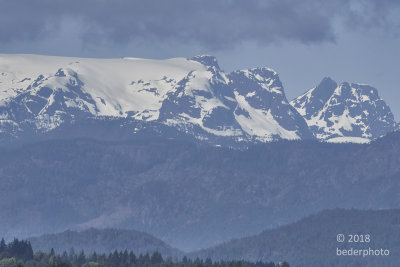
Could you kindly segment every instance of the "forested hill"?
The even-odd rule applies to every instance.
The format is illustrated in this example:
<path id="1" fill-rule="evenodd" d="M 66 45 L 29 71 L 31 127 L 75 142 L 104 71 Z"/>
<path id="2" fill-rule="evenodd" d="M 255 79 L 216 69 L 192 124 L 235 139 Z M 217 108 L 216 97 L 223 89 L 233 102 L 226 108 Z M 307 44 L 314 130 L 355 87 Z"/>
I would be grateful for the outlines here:
<path id="1" fill-rule="evenodd" d="M 329 266 L 353 266 L 374 267 L 379 266 L 392 267 L 399 266 L 400 252 L 400 210 L 391 210 L 371 211 L 334 209 L 321 212 L 303 219 L 295 223 L 262 232 L 261 234 L 250 237 L 234 240 L 212 248 L 199 251 L 190 254 L 191 257 L 210 258 L 215 260 L 228 259 L 243 259 L 253 261 L 261 260 L 266 261 L 278 261 L 286 258 L 294 266 L 320 267 Z M 380 249 L 389 250 L 389 256 L 337 256 L 337 249 L 344 250 Z M 346 242 L 337 242 L 337 234 L 343 234 Z M 353 235 L 352 243 L 349 235 Z"/>
<path id="2" fill-rule="evenodd" d="M 254 146 L 246 150 L 240 150 L 198 145 L 188 142 L 165 140 L 141 140 L 129 142 L 103 142 L 85 139 L 73 140 L 56 140 L 36 143 L 5 151 L 0 156 L 0 215 L 0 235 L 10 235 L 6 238 L 36 236 L 41 234 L 59 232 L 69 229 L 108 228 L 133 229 L 149 233 L 182 250 L 187 251 L 204 248 L 235 238 L 253 235 L 278 224 L 289 223 L 316 212 L 332 208 L 353 208 L 368 209 L 399 208 L 400 198 L 400 132 L 363 145 L 351 144 L 332 144 L 313 141 L 278 142 Z"/>
<path id="3" fill-rule="evenodd" d="M 88 255 L 83 251 L 76 252 L 71 249 L 69 253 L 65 252 L 61 254 L 57 253 L 53 250 L 46 252 L 39 251 L 34 253 L 31 244 L 24 240 L 15 239 L 7 244 L 3 238 L 0 242 L 0 267 L 46 267 L 50 266 L 55 267 L 118 267 L 122 266 L 125 267 L 195 267 L 201 266 L 208 267 L 230 267 L 234 266 L 251 267 L 290 267 L 287 262 L 276 264 L 272 262 L 259 262 L 255 263 L 243 261 L 223 261 L 199 260 L 201 259 L 192 260 L 185 257 L 178 259 L 166 258 L 158 252 L 142 254 L 136 254 L 132 251 L 125 250 L 123 251 L 115 251 L 107 254 L 94 252 Z"/>
<path id="4" fill-rule="evenodd" d="M 65 231 L 61 233 L 43 235 L 39 237 L 29 238 L 34 251 L 40 251 L 49 252 L 52 248 L 60 254 L 65 251 L 69 252 L 71 248 L 78 252 L 82 250 L 88 253 L 106 253 L 106 254 L 116 251 L 125 251 L 123 250 L 133 251 L 138 254 L 151 254 L 157 251 L 161 253 L 164 257 L 181 258 L 183 253 L 177 249 L 171 247 L 161 240 L 153 236 L 146 233 L 133 230 L 103 229 L 102 230 L 92 228 L 87 230 L 79 232 L 77 231 Z"/>

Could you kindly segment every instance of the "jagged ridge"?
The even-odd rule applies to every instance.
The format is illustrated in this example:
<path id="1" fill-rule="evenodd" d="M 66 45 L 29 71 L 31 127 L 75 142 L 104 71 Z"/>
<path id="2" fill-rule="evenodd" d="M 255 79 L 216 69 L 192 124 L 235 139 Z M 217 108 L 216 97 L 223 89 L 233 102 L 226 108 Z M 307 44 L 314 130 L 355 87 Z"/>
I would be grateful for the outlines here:
<path id="1" fill-rule="evenodd" d="M 318 86 L 308 91 L 290 102 L 304 118 L 317 139 L 335 142 L 345 141 L 362 142 L 366 142 L 375 139 L 395 130 L 396 128 L 396 123 L 388 105 L 379 97 L 377 89 L 368 85 L 344 82 L 338 85 L 336 82 L 329 78 L 324 78 Z"/>
<path id="2" fill-rule="evenodd" d="M 2 55 L 0 67 L 1 92 L 0 97 L 1 131 L 15 136 L 24 131 L 33 131 L 38 133 L 49 132 L 62 125 L 78 121 L 83 118 L 120 118 L 141 123 L 156 122 L 198 139 L 211 141 L 216 138 L 230 138 L 235 141 L 269 141 L 281 139 L 296 139 L 312 137 L 303 119 L 289 104 L 283 91 L 282 85 L 276 72 L 266 68 L 258 68 L 233 72 L 228 74 L 221 71 L 215 58 L 211 56 L 197 56 L 190 59 L 178 58 L 166 60 L 150 60 L 129 58 L 117 59 L 89 59 L 23 55 Z"/>

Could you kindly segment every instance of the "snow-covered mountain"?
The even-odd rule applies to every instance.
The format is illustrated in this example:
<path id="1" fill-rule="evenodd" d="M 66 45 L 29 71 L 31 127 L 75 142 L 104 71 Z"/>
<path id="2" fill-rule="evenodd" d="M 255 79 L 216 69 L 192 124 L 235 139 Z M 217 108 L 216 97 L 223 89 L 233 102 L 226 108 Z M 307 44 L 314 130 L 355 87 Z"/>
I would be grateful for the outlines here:
<path id="1" fill-rule="evenodd" d="M 310 129 L 318 140 L 325 140 L 331 142 L 366 142 L 384 135 L 395 130 L 396 126 L 393 115 L 388 105 L 380 98 L 376 89 L 368 85 L 344 82 L 339 85 L 330 78 L 324 78 L 317 87 L 313 88 L 290 102 L 293 107 L 304 117 Z"/>
<path id="2" fill-rule="evenodd" d="M 77 137 L 94 135 L 100 137 L 108 135 L 111 139 L 153 135 L 171 138 L 189 138 L 215 144 L 230 145 L 245 142 L 265 142 L 282 139 L 302 139 L 315 138 L 335 142 L 347 141 L 354 142 L 366 142 L 396 129 L 396 124 L 388 106 L 379 97 L 376 89 L 367 85 L 343 83 L 339 85 L 327 77 L 317 86 L 289 103 L 286 98 L 282 84 L 276 72 L 267 68 L 255 68 L 226 73 L 221 70 L 215 57 L 204 55 L 197 56 L 190 59 L 178 58 L 163 60 L 153 60 L 133 58 L 100 59 L 58 57 L 31 55 L 3 55 L 0 58 L 0 140 L 19 139 L 35 136 Z"/>
<path id="3" fill-rule="evenodd" d="M 226 73 L 221 71 L 215 58 L 211 56 L 198 56 L 190 59 L 178 58 L 163 60 L 153 60 L 133 58 L 107 59 L 74 58 L 31 55 L 0 55 L 0 131 L 4 136 L 19 137 L 25 132 L 40 134 L 51 132 L 59 128 L 89 120 L 116 120 L 123 127 L 128 124 L 134 125 L 131 134 L 138 133 L 149 125 L 160 133 L 177 133 L 218 144 L 220 139 L 229 139 L 235 141 L 258 141 L 265 142 L 280 139 L 296 139 L 313 138 L 303 118 L 287 101 L 282 85 L 276 72 L 266 68 L 257 68 Z"/>

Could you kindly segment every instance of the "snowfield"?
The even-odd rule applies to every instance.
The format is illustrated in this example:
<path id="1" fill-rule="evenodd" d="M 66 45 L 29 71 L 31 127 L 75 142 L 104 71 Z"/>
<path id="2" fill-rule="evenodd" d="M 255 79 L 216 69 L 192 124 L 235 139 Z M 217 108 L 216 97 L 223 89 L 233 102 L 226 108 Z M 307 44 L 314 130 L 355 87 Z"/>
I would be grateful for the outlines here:
<path id="1" fill-rule="evenodd" d="M 16 138 L 25 133 L 32 132 L 36 134 L 47 133 L 57 129 L 61 126 L 67 126 L 83 120 L 103 118 L 125 120 L 125 124 L 134 123 L 138 124 L 132 134 L 147 128 L 161 135 L 168 131 L 171 138 L 182 135 L 219 144 L 218 137 L 235 141 L 266 142 L 283 139 L 293 140 L 315 138 L 322 140 L 337 140 L 333 138 L 349 137 L 351 142 L 356 141 L 360 138 L 370 140 L 380 136 L 391 130 L 394 121 L 389 108 L 378 96 L 376 89 L 366 85 L 344 83 L 338 86 L 332 81 L 326 80 L 320 85 L 289 103 L 286 98 L 282 84 L 277 73 L 269 68 L 255 68 L 227 73 L 221 71 L 214 56 L 202 55 L 191 58 L 175 58 L 163 60 L 156 60 L 133 58 L 103 59 L 62 57 L 31 55 L 14 55 L 0 54 L 0 132 Z"/>

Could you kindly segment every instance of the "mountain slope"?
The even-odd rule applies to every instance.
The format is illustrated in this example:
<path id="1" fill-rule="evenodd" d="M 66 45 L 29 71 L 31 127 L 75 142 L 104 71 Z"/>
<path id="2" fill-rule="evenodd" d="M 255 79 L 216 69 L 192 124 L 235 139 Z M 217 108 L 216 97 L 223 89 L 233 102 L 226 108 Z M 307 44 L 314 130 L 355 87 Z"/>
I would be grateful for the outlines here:
<path id="1" fill-rule="evenodd" d="M 42 142 L 5 150 L 0 156 L 0 219 L 1 236 L 14 237 L 24 237 L 69 229 L 104 228 L 108 227 L 140 230 L 155 235 L 173 246 L 186 251 L 206 247 L 232 238 L 255 234 L 273 225 L 290 222 L 308 214 L 329 208 L 399 208 L 400 168 L 400 131 L 366 145 L 321 143 L 316 141 L 300 141 L 260 144 L 245 150 L 239 150 L 197 145 L 191 142 L 143 139 L 129 142 L 104 142 L 89 140 L 57 140 Z"/>
<path id="2" fill-rule="evenodd" d="M 150 254 L 156 251 L 160 252 L 165 257 L 180 257 L 184 254 L 178 250 L 171 247 L 164 242 L 148 234 L 132 230 L 106 229 L 96 229 L 92 228 L 87 230 L 78 232 L 70 230 L 55 234 L 48 234 L 37 237 L 28 238 L 35 252 L 38 251 L 48 252 L 53 248 L 57 252 L 61 254 L 65 251 L 68 253 L 72 247 L 77 252 L 83 250 L 86 254 L 95 252 L 98 253 L 106 253 L 106 254 L 116 251 L 125 251 L 123 250 L 133 251 L 136 255 L 149 253 Z"/>
<path id="3" fill-rule="evenodd" d="M 218 259 L 241 259 L 253 261 L 264 260 L 272 260 L 279 261 L 285 259 L 293 266 L 321 267 L 328 266 L 398 266 L 400 246 L 398 240 L 400 233 L 400 210 L 384 210 L 378 211 L 362 210 L 328 210 L 307 217 L 297 222 L 274 229 L 265 231 L 257 235 L 231 241 L 215 247 L 192 253 L 191 257 Z M 389 256 L 337 256 L 337 248 L 341 250 L 358 249 L 379 249 L 389 250 Z M 370 242 L 360 243 L 354 242 L 337 242 L 337 234 L 344 234 L 347 241 L 349 240 L 349 235 L 363 235 L 363 240 L 368 240 L 365 235 L 369 235 Z"/>
<path id="4" fill-rule="evenodd" d="M 368 85 L 345 82 L 339 85 L 330 78 L 324 78 L 318 86 L 308 91 L 290 102 L 305 119 L 313 134 L 319 139 L 334 142 L 350 141 L 351 142 L 365 142 L 375 139 L 395 130 L 396 124 L 394 117 L 386 103 L 380 98 L 376 89 Z"/>
<path id="5" fill-rule="evenodd" d="M 164 60 L 151 60 L 131 58 L 113 59 L 96 59 L 57 57 L 28 55 L 0 55 L 0 132 L 4 138 L 37 135 L 48 133 L 61 126 L 74 128 L 74 124 L 89 119 L 102 119 L 123 121 L 122 126 L 128 124 L 135 125 L 132 135 L 151 125 L 157 129 L 153 132 L 169 132 L 170 138 L 182 134 L 189 136 L 196 140 L 206 140 L 211 143 L 217 143 L 219 138 L 233 141 L 259 141 L 263 142 L 282 139 L 313 138 L 303 119 L 288 103 L 278 76 L 274 71 L 264 68 L 258 68 L 227 74 L 220 70 L 216 58 L 209 56 L 198 56 L 191 59 L 179 58 Z"/>

